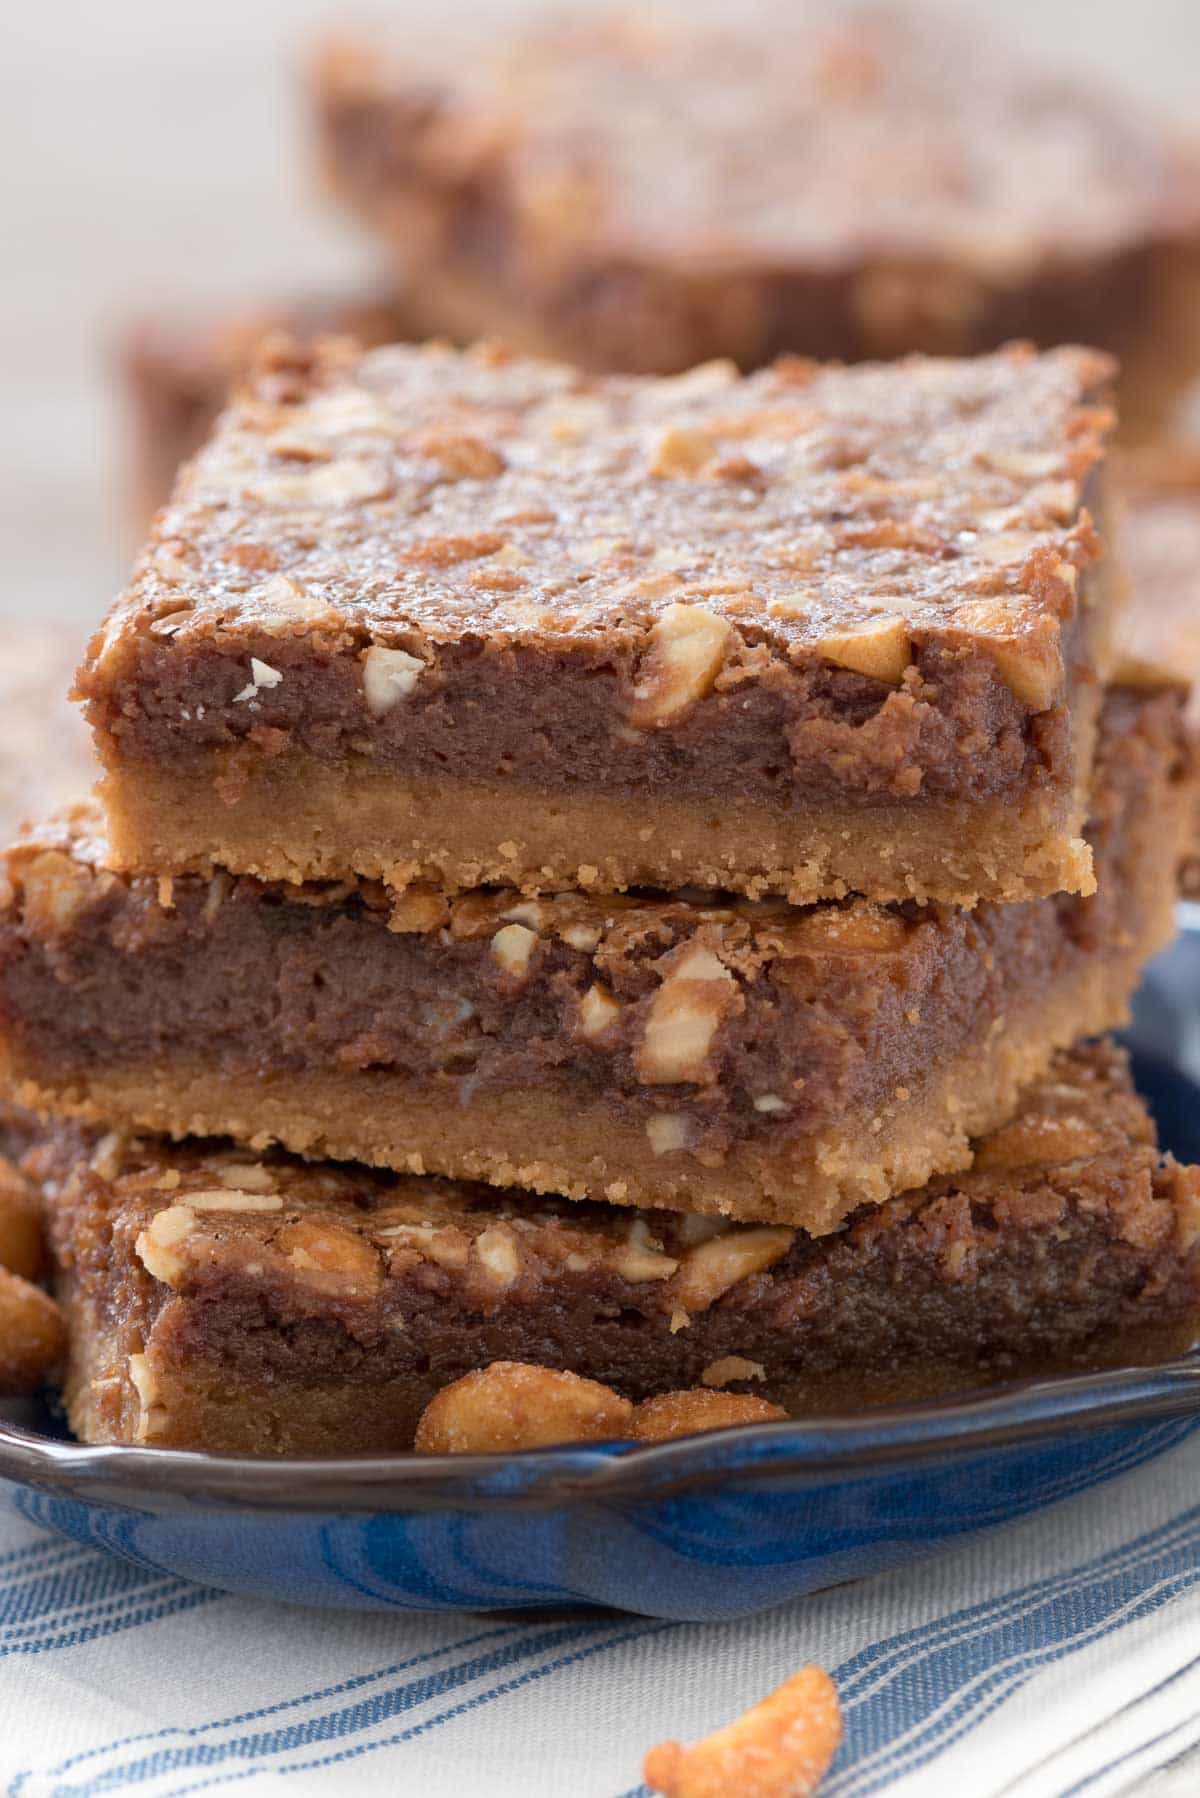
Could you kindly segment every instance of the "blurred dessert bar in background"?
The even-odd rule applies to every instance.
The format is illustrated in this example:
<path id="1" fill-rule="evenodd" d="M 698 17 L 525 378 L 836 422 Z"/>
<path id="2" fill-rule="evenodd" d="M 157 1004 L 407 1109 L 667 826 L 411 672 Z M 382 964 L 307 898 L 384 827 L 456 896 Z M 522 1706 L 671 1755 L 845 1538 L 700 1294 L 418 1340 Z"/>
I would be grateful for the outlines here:
<path id="1" fill-rule="evenodd" d="M 1091 855 L 1081 836 L 1118 589 L 1091 518 L 1101 506 L 1109 361 L 1082 349 L 838 368 L 789 359 L 745 379 L 721 362 L 676 378 L 593 377 L 497 351 L 391 347 L 361 355 L 331 343 L 266 355 L 161 514 L 129 588 L 94 639 L 78 683 L 106 770 L 103 790 L 115 865 L 164 874 L 213 865 L 285 880 L 356 876 L 464 887 L 492 881 L 528 889 L 712 886 L 806 901 L 856 891 L 874 899 L 1009 900 L 1092 886 Z"/>
<path id="2" fill-rule="evenodd" d="M 1122 359 L 1121 425 L 1132 436 L 1161 429 L 1200 363 L 1200 164 L 1155 119 L 1070 77 L 1033 66 L 946 9 L 808 8 L 778 4 L 717 21 L 640 12 L 588 11 L 462 39 L 382 30 L 338 33 L 314 62 L 311 103 L 329 188 L 368 227 L 410 286 L 418 328 L 464 339 L 495 332 L 520 349 L 602 367 L 668 374 L 717 355 L 754 367 L 785 351 L 850 361 L 909 353 L 976 354 L 1012 338 L 1096 344 Z"/>

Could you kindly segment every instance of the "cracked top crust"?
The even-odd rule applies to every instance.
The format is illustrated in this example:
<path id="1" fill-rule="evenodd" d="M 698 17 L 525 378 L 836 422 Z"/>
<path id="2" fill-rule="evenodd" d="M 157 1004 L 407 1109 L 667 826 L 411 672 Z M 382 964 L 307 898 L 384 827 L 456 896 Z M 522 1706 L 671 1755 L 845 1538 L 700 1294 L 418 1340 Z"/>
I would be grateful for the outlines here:
<path id="1" fill-rule="evenodd" d="M 1000 283 L 1200 226 L 1200 204 L 1162 127 L 1069 77 L 1046 73 L 961 29 L 946 15 L 869 6 L 834 12 L 777 5 L 716 25 L 633 11 L 599 12 L 499 35 L 464 58 L 459 43 L 343 36 L 326 46 L 313 76 L 318 108 L 329 117 L 376 119 L 381 173 L 439 190 L 496 191 L 529 253 L 557 265 L 578 256 L 641 259 L 709 273 L 752 266 L 833 270 L 897 258 L 936 259 Z"/>
<path id="2" fill-rule="evenodd" d="M 1031 711 L 1052 705 L 1064 686 L 1062 628 L 1077 612 L 1081 573 L 1100 551 L 1083 499 L 1112 421 L 1101 400 L 1113 368 L 1103 355 L 1071 347 L 1040 355 L 1020 346 L 974 360 L 923 359 L 846 369 L 788 359 L 746 379 L 722 362 L 671 379 L 594 378 L 483 346 L 471 352 L 392 346 L 363 354 L 332 340 L 310 352 L 275 346 L 185 475 L 80 678 L 84 692 L 98 692 L 140 639 L 175 653 L 203 644 L 230 650 L 242 638 L 323 638 L 323 655 L 359 651 L 367 711 L 384 712 L 411 691 L 444 642 L 608 643 L 645 652 L 628 719 L 633 729 L 670 723 L 710 686 L 754 678 L 756 655 L 825 662 L 898 683 L 922 640 L 989 649 L 1003 681 Z M 235 701 L 248 704 L 282 677 L 260 653 Z"/>

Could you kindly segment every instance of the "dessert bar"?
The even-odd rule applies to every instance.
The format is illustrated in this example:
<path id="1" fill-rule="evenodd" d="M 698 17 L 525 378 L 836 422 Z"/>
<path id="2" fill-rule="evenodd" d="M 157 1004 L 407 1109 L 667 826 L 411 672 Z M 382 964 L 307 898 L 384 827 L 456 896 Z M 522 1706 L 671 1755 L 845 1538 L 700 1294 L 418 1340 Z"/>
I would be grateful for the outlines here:
<path id="1" fill-rule="evenodd" d="M 72 1332 L 65 1398 L 78 1438 L 254 1454 L 357 1454 L 409 1447 L 418 1416 L 436 1390 L 490 1360 L 513 1359 L 571 1370 L 610 1385 L 630 1400 L 690 1386 L 747 1389 L 795 1408 L 852 1407 L 996 1378 L 1159 1356 L 1193 1330 L 1200 1300 L 1200 1173 L 1158 1155 L 1152 1125 L 1117 1050 L 1104 1044 L 1061 1056 L 1008 1124 L 978 1144 L 972 1170 L 858 1215 L 837 1235 L 815 1240 L 782 1228 L 729 1226 L 669 1213 L 628 1213 L 476 1187 L 310 1164 L 195 1143 L 178 1147 L 51 1126 L 23 1163 L 42 1184 Z"/>
<path id="2" fill-rule="evenodd" d="M 6 1077 L 24 1104 L 105 1124 L 282 1144 L 294 1151 L 591 1198 L 832 1229 L 847 1212 L 966 1162 L 969 1137 L 1000 1123 L 1055 1049 L 1121 1022 L 1144 961 L 1171 936 L 1175 875 L 1195 791 L 1178 690 L 1113 690 L 1104 702 L 1090 830 L 1100 875 L 1098 893 L 962 908 L 847 900 L 805 908 L 704 894 L 524 897 L 510 889 L 455 894 L 353 881 L 292 887 L 244 876 L 123 876 L 107 870 L 95 812 L 87 807 L 27 837 L 0 862 L 0 1053 Z"/>
<path id="3" fill-rule="evenodd" d="M 1115 586 L 1093 524 L 1106 430 L 1108 361 L 1086 350 L 1010 351 L 972 361 L 921 360 L 848 369 L 788 361 L 744 379 L 722 363 L 677 379 L 597 378 L 494 351 L 392 346 L 360 355 L 332 340 L 312 351 L 270 352 L 162 512 L 130 586 L 94 639 L 78 682 L 106 769 L 104 795 L 116 865 L 165 875 L 214 864 L 274 879 L 365 878 L 534 889 L 713 886 L 804 901 L 856 891 L 874 899 L 1006 900 L 1091 887 L 1091 859 L 1082 834 L 1101 683 L 1108 670 Z"/>
<path id="4" fill-rule="evenodd" d="M 393 251 L 427 330 L 501 335 L 523 349 L 596 366 L 669 373 L 721 354 L 753 367 L 786 350 L 853 361 L 913 352 L 978 353 L 1013 338 L 1097 343 L 1122 359 L 1122 428 L 1148 435 L 1161 428 L 1200 358 L 1200 190 L 1195 153 L 1172 142 L 1160 119 L 1010 54 L 946 10 L 779 6 L 720 21 L 597 12 L 500 32 L 470 48 L 448 33 L 441 48 L 400 33 L 339 34 L 315 61 L 311 102 L 325 169 L 333 192 Z"/>
<path id="5" fill-rule="evenodd" d="M 178 468 L 202 446 L 236 382 L 245 375 L 262 340 L 279 331 L 303 339 L 330 333 L 350 335 L 368 347 L 413 336 L 412 323 L 399 297 L 343 299 L 326 296 L 278 304 L 264 303 L 206 315 L 157 315 L 132 322 L 123 333 L 118 352 L 128 438 L 129 507 L 139 538 L 169 496 Z"/>
<path id="6" fill-rule="evenodd" d="M 1131 601 L 1122 615 L 1120 634 L 1126 661 L 1132 666 L 1169 668 L 1193 685 L 1186 718 L 1194 732 L 1200 725 L 1200 695 L 1195 684 L 1200 680 L 1200 446 L 1183 444 L 1125 453 L 1120 457 L 1118 487 L 1122 518 L 1121 539 L 1132 577 Z M 1187 898 L 1200 899 L 1200 800 L 1198 796 L 1189 848 L 1181 868 L 1180 886 Z"/>

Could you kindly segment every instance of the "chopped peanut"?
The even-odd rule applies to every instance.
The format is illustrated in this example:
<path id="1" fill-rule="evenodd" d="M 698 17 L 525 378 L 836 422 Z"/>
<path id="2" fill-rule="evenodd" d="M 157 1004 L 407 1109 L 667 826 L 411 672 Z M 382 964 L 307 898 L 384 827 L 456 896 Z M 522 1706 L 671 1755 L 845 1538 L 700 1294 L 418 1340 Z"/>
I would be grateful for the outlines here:
<path id="1" fill-rule="evenodd" d="M 644 1442 L 665 1441 L 703 1431 L 787 1418 L 784 1408 L 756 1396 L 697 1388 L 656 1395 L 638 1405 L 634 1414 L 634 1431 L 638 1440 Z"/>
<path id="2" fill-rule="evenodd" d="M 629 712 L 629 723 L 638 728 L 654 728 L 673 724 L 711 690 L 722 664 L 732 632 L 728 620 L 698 605 L 675 603 L 664 612 L 649 633 L 649 648 L 634 691 L 634 703 Z"/>
<path id="3" fill-rule="evenodd" d="M 36 1197 L 12 1163 L 0 1156 L 0 1267 L 29 1280 L 36 1279 L 41 1272 L 44 1254 L 41 1223 L 41 1209 Z"/>
<path id="4" fill-rule="evenodd" d="M 275 1239 L 275 1249 L 286 1256 L 300 1274 L 354 1296 L 371 1297 L 383 1282 L 378 1256 L 373 1247 L 350 1229 L 309 1218 L 300 1218 L 284 1225 Z"/>
<path id="5" fill-rule="evenodd" d="M 637 1062 L 639 1080 L 646 1084 L 670 1084 L 703 1081 L 707 1072 L 710 1048 L 723 1015 L 739 999 L 736 981 L 714 952 L 700 945 L 688 945 L 668 972 L 651 1005 Z"/>
<path id="6" fill-rule="evenodd" d="M 423 660 L 400 649 L 374 645 L 365 651 L 362 659 L 364 699 L 368 710 L 373 716 L 382 716 L 411 694 L 426 666 Z"/>
<path id="7" fill-rule="evenodd" d="M 424 1411 L 417 1427 L 414 1448 L 423 1453 L 508 1452 L 563 1443 L 631 1438 L 633 1406 L 608 1387 L 565 1371 L 499 1360 L 456 1381 L 437 1394 Z"/>
<path id="8" fill-rule="evenodd" d="M 684 1259 L 674 1295 L 689 1314 L 705 1310 L 737 1283 L 768 1268 L 785 1255 L 792 1246 L 796 1233 L 788 1228 L 763 1226 L 729 1230 L 690 1249 Z"/>
<path id="9" fill-rule="evenodd" d="M 0 1268 L 0 1393 L 10 1395 L 35 1391 L 64 1353 L 66 1344 L 66 1325 L 62 1310 L 45 1292 L 17 1275 Z"/>
<path id="10" fill-rule="evenodd" d="M 644 1758 L 643 1775 L 647 1785 L 667 1798 L 774 1798 L 808 1798 L 816 1789 L 829 1766 L 841 1738 L 842 1726 L 837 1691 L 828 1675 L 816 1665 L 801 1668 L 770 1695 L 728 1725 L 688 1747 L 672 1741 L 657 1744 Z"/>
<path id="11" fill-rule="evenodd" d="M 815 645 L 818 654 L 834 664 L 893 685 L 899 684 L 912 659 L 908 628 L 901 619 L 882 619 L 844 632 L 828 634 Z"/>

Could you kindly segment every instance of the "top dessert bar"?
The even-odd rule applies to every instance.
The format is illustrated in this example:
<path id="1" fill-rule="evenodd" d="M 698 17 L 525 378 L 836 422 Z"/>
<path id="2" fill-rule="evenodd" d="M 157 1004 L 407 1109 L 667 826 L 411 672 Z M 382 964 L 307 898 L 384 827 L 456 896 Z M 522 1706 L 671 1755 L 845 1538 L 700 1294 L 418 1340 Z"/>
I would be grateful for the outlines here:
<path id="1" fill-rule="evenodd" d="M 546 888 L 709 885 L 806 901 L 856 890 L 873 898 L 1012 899 L 1090 887 L 1091 856 L 1081 836 L 1101 683 L 1108 671 L 1111 599 L 1092 518 L 1107 427 L 1107 359 L 1079 348 L 841 368 L 787 359 L 746 379 L 722 362 L 676 378 L 594 377 L 490 349 L 392 346 L 363 354 L 335 339 L 310 350 L 269 352 L 163 510 L 129 588 L 94 639 L 78 681 L 107 771 L 103 789 L 116 865 L 164 874 L 215 864 L 269 878 L 373 878 Z"/>
<path id="2" fill-rule="evenodd" d="M 790 6 L 744 9 L 720 22 L 597 12 L 472 39 L 338 36 L 316 62 L 312 101 L 327 178 L 337 195 L 395 249 L 427 328 L 468 338 L 497 331 L 520 348 L 597 366 L 670 373 L 717 354 L 757 366 L 784 350 L 857 361 L 911 352 L 978 353 L 1020 335 L 1044 344 L 1086 340 L 1116 352 L 1123 362 L 1122 427 L 1148 432 L 1200 364 L 1200 187 L 1193 159 L 1152 119 L 1078 81 L 1033 67 L 938 11 Z"/>

